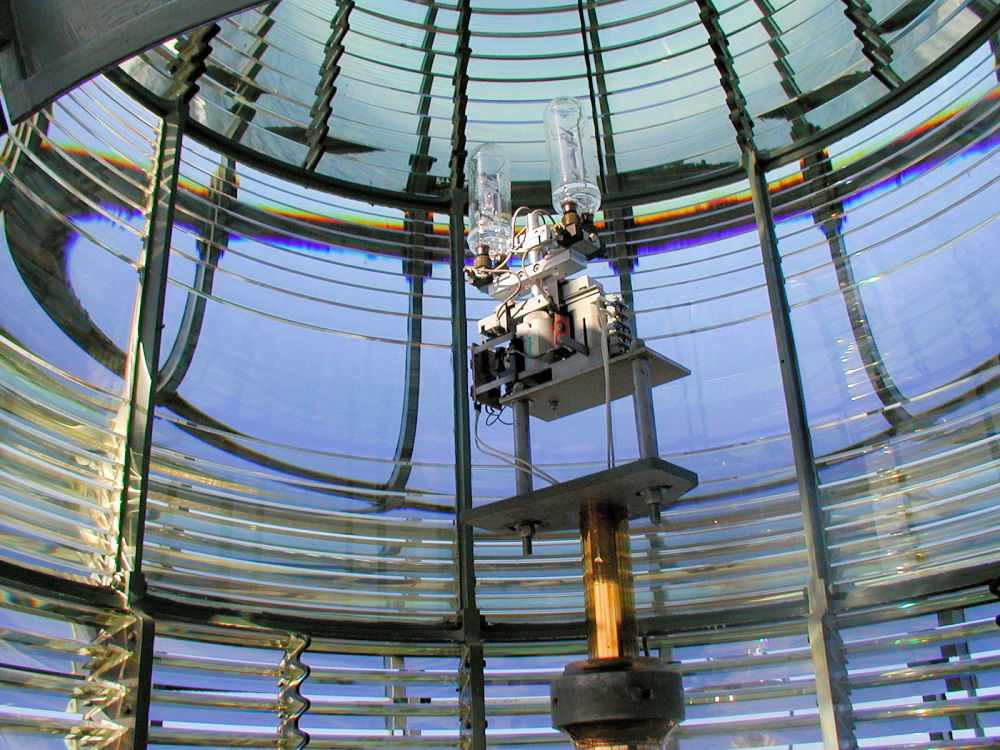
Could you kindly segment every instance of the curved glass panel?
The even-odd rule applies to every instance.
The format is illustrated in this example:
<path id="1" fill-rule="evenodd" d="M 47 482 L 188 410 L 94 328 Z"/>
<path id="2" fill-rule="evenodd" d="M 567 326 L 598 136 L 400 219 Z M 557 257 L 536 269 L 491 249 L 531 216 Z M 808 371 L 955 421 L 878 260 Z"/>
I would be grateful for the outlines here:
<path id="1" fill-rule="evenodd" d="M 115 571 L 125 425 L 128 405 L 123 378 L 138 278 L 134 267 L 142 249 L 143 205 L 154 130 L 153 116 L 124 112 L 106 121 L 102 113 L 114 96 L 106 82 L 87 85 L 15 129 L 4 139 L 2 160 L 3 228 L 0 273 L 3 277 L 4 303 L 0 307 L 0 448 L 0 525 L 4 560 L 61 576 L 108 585 Z"/>
<path id="2" fill-rule="evenodd" d="M 526 558 L 520 539 L 471 529 L 460 513 L 518 493 L 510 411 L 477 410 L 468 399 L 469 348 L 499 301 L 464 283 L 463 162 L 480 142 L 499 141 L 510 155 L 514 205 L 549 205 L 542 111 L 555 95 L 579 101 L 599 157 L 601 251 L 586 272 L 634 310 L 634 335 L 692 373 L 652 390 L 658 444 L 641 446 L 631 398 L 530 425 L 535 489 L 655 453 L 698 474 L 699 486 L 662 511 L 662 524 L 636 519 L 629 530 L 641 651 L 674 662 L 683 677 L 688 716 L 671 737 L 671 748 L 868 746 L 882 748 L 991 748 L 1000 736 L 996 615 L 998 444 L 998 95 L 996 3 L 814 1 L 466 3 L 274 0 L 141 53 L 14 127 L 0 141 L 0 744 L 49 748 L 141 744 L 147 712 L 150 747 L 476 748 L 569 747 L 550 723 L 548 682 L 586 650 L 581 549 L 577 528 L 540 533 Z"/>
<path id="3" fill-rule="evenodd" d="M 113 607 L 71 603 L 58 596 L 40 596 L 34 591 L 5 584 L 3 602 L 0 606 L 0 741 L 6 745 L 58 750 L 81 741 L 113 743 L 127 731 L 129 721 L 107 708 L 128 698 L 134 674 L 108 667 L 115 662 L 119 667 L 128 631 L 135 623 L 135 616 L 115 611 Z"/>
<path id="4" fill-rule="evenodd" d="M 417 199 L 444 199 L 448 188 L 456 98 L 467 94 L 465 135 L 469 143 L 499 142 L 510 153 L 523 188 L 539 198 L 548 169 L 538 119 L 553 91 L 586 101 L 601 155 L 601 174 L 614 204 L 656 197 L 665 180 L 689 184 L 733 178 L 740 160 L 700 4 L 690 1 L 652 5 L 643 1 L 553 4 L 542 7 L 473 2 L 467 17 L 452 3 L 368 2 L 332 3 L 322 7 L 306 0 L 266 3 L 221 22 L 191 114 L 203 128 L 253 154 L 335 181 Z M 959 1 L 858 3 L 839 0 L 780 1 L 732 0 L 715 4 L 761 149 L 784 149 L 829 128 L 840 127 L 909 83 L 916 85 L 930 67 L 960 51 L 965 39 L 983 33 L 993 21 L 991 4 Z M 174 61 L 188 53 L 183 44 L 168 43 L 127 62 L 122 69 L 141 86 L 160 96 L 170 90 Z M 463 34 L 469 32 L 467 74 L 462 75 Z"/>
<path id="5" fill-rule="evenodd" d="M 413 746 L 440 748 L 461 747 L 458 734 L 459 702 L 456 696 L 459 656 L 457 648 L 436 644 L 409 644 L 355 640 L 306 639 L 300 634 L 258 629 L 232 629 L 165 623 L 157 640 L 153 679 L 155 712 L 150 747 L 204 746 L 275 747 L 280 735 L 275 730 L 282 702 L 303 698 L 309 712 L 299 720 L 299 730 L 311 746 L 328 748 Z M 291 741 L 291 733 L 281 741 Z"/>
<path id="6" fill-rule="evenodd" d="M 996 230 L 996 151 L 994 71 L 987 49 L 939 85 L 936 102 L 942 112 L 932 123 L 913 127 L 893 117 L 882 137 L 899 132 L 888 148 L 856 163 L 862 166 L 833 182 L 821 168 L 833 160 L 824 152 L 806 167 L 804 187 L 813 214 L 795 214 L 780 225 L 790 276 L 797 340 L 805 356 L 806 381 L 825 496 L 832 563 L 838 580 L 849 586 L 870 586 L 968 565 L 989 557 L 996 529 L 990 518 L 996 477 L 993 378 L 998 342 L 995 333 L 989 248 Z"/>
<path id="7" fill-rule="evenodd" d="M 448 293 L 440 278 L 445 269 L 421 243 L 433 242 L 432 225 L 392 210 L 378 211 L 281 183 L 241 164 L 198 149 L 181 164 L 191 198 L 178 206 L 166 318 L 177 320 L 175 338 L 164 345 L 163 383 L 154 431 L 155 451 L 144 570 L 153 589 L 172 598 L 202 599 L 210 589 L 242 609 L 285 609 L 291 604 L 342 618 L 443 619 L 456 609 L 453 585 L 453 469 L 443 460 L 438 427 L 451 421 L 451 408 L 440 396 L 450 392 L 450 365 L 439 300 Z M 342 232 L 344 218 L 370 226 L 368 238 Z"/>

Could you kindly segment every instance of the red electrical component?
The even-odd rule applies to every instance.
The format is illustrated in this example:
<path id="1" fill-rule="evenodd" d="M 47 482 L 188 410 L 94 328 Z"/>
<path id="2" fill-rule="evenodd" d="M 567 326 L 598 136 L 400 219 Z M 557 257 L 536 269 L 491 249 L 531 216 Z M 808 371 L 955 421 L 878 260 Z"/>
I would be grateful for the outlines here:
<path id="1" fill-rule="evenodd" d="M 567 341 L 572 339 L 570 331 L 570 320 L 568 316 L 555 312 L 553 322 L 553 346 L 556 348 L 567 345 Z"/>

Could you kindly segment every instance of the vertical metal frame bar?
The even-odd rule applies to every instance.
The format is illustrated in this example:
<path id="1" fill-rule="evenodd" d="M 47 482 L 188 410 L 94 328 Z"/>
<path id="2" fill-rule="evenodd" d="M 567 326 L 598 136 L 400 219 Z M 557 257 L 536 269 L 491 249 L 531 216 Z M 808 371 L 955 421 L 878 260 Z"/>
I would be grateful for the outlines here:
<path id="1" fill-rule="evenodd" d="M 135 684 L 128 687 L 136 693 L 130 719 L 133 750 L 143 750 L 147 746 L 155 622 L 140 613 L 145 587 L 141 570 L 153 420 L 159 368 L 159 356 L 168 264 L 179 171 L 179 161 L 187 106 L 181 106 L 162 117 L 149 198 L 146 237 L 140 260 L 140 288 L 134 316 L 131 346 L 127 359 L 128 407 L 119 521 L 119 546 L 116 564 L 115 585 L 125 597 L 127 607 L 139 616 L 141 635 L 132 641 L 137 667 Z"/>
<path id="2" fill-rule="evenodd" d="M 853 732 L 854 722 L 843 646 L 835 625 L 835 614 L 830 608 L 829 595 L 832 586 L 814 456 L 793 332 L 765 174 L 754 148 L 744 153 L 744 164 L 749 179 L 778 354 L 798 487 L 809 570 L 808 599 L 808 636 L 812 654 L 820 722 L 824 745 L 829 750 L 839 750 L 858 747 Z"/>
<path id="3" fill-rule="evenodd" d="M 617 167 L 612 116 L 608 102 L 608 91 L 600 32 L 600 19 L 594 6 L 579 0 L 578 5 L 584 58 L 587 70 L 589 94 L 595 127 L 595 139 L 597 144 L 600 187 L 604 194 L 621 192 L 622 181 Z M 619 276 L 620 287 L 624 300 L 631 309 L 634 305 L 631 272 L 635 264 L 635 260 L 620 257 L 627 249 L 627 232 L 634 224 L 633 209 L 629 207 L 605 210 L 605 220 L 614 237 L 615 245 L 613 256 L 609 259 L 613 269 Z"/>
<path id="4" fill-rule="evenodd" d="M 138 610 L 132 611 L 136 618 L 136 628 L 135 639 L 132 643 L 137 658 L 133 672 L 135 682 L 125 685 L 135 697 L 131 705 L 132 719 L 132 750 L 145 750 L 148 744 L 149 722 L 149 712 L 151 700 L 155 625 L 153 618 Z"/>
<path id="5" fill-rule="evenodd" d="M 938 738 L 931 734 L 931 739 L 950 741 L 955 739 L 955 732 L 971 732 L 975 738 L 986 738 L 980 712 L 954 713 L 948 717 L 952 731 L 940 732 Z M 977 696 L 981 688 L 979 675 L 974 673 L 944 677 L 945 687 L 948 692 L 964 692 L 967 697 Z M 942 644 L 940 648 L 942 662 L 946 663 L 974 658 L 967 640 L 960 640 L 953 643 Z M 937 617 L 939 626 L 946 627 L 967 623 L 964 607 L 938 612 Z M 927 702 L 927 695 L 923 698 Z"/>
<path id="6" fill-rule="evenodd" d="M 311 120 L 305 131 L 305 141 L 309 151 L 303 161 L 303 167 L 310 171 L 315 171 L 326 150 L 327 137 L 329 133 L 329 120 L 333 112 L 332 102 L 337 90 L 336 84 L 340 71 L 339 61 L 345 50 L 343 41 L 349 29 L 351 12 L 355 9 L 353 0 L 337 0 L 337 11 L 331 19 L 331 33 L 325 46 L 324 59 L 320 68 L 320 79 L 315 90 L 316 99 L 311 108 Z"/>
<path id="7" fill-rule="evenodd" d="M 475 569 L 473 528 L 459 523 L 456 530 L 456 558 L 459 594 L 459 610 L 465 654 L 461 668 L 460 683 L 463 747 L 469 750 L 485 750 L 485 706 L 484 661 L 480 617 L 475 595 Z M 468 349 L 465 312 L 463 199 L 455 198 L 452 205 L 450 226 L 451 250 L 454 403 L 455 409 L 456 517 L 472 507 L 471 448 L 469 393 L 466 353 Z"/>
<path id="8" fill-rule="evenodd" d="M 532 464 L 530 428 L 529 400 L 521 399 L 512 404 L 513 418 L 514 448 L 518 465 L 515 468 L 515 492 L 519 495 L 531 492 L 533 488 L 533 475 L 529 469 Z M 530 549 L 530 535 L 527 539 L 525 550 Z"/>
<path id="9" fill-rule="evenodd" d="M 82 714 L 84 722 L 72 728 L 64 737 L 66 747 L 75 749 L 97 747 L 107 750 L 129 750 L 136 747 L 146 748 L 148 728 L 148 709 L 150 692 L 152 659 L 137 657 L 153 654 L 153 622 L 145 615 L 111 606 L 90 626 L 80 628 L 91 637 L 85 649 L 88 656 L 85 679 L 73 689 L 68 711 Z"/>
<path id="10" fill-rule="evenodd" d="M 256 82 L 256 78 L 265 65 L 260 61 L 270 46 L 266 39 L 275 23 L 273 15 L 281 0 L 277 0 L 260 9 L 261 16 L 258 24 L 249 32 L 256 40 L 244 55 L 249 63 L 238 76 L 234 76 L 230 85 L 234 93 L 236 102 L 229 110 L 235 117 L 227 129 L 224 136 L 240 142 L 258 111 L 254 104 L 265 92 Z M 213 70 L 212 75 L 217 78 L 224 73 L 220 70 Z"/>
<path id="11" fill-rule="evenodd" d="M 847 750 L 857 747 L 843 645 L 839 637 L 829 599 L 831 580 L 819 493 L 819 487 L 798 360 L 766 177 L 754 140 L 753 127 L 717 9 L 710 0 L 698 0 L 701 20 L 708 34 L 738 142 L 743 154 L 743 164 L 749 184 L 762 255 L 762 263 L 770 305 L 798 486 L 809 570 L 807 594 L 809 611 L 807 627 L 814 669 L 821 732 L 825 750 Z"/>
<path id="12" fill-rule="evenodd" d="M 472 507 L 471 447 L 468 368 L 467 364 L 468 346 L 464 265 L 465 257 L 464 230 L 466 139 L 465 135 L 470 44 L 470 0 L 460 0 L 454 83 L 454 105 L 451 169 L 450 247 L 452 345 L 454 422 L 456 517 Z M 486 750 L 485 730 L 486 726 L 484 661 L 479 610 L 477 610 L 473 530 L 469 525 L 456 524 L 456 560 L 459 596 L 459 612 L 464 653 L 460 670 L 459 692 L 462 747 L 468 750 Z"/>
<path id="13" fill-rule="evenodd" d="M 904 82 L 892 68 L 893 50 L 882 36 L 878 27 L 871 14 L 871 6 L 864 0 L 842 0 L 845 6 L 844 14 L 853 24 L 855 37 L 861 42 L 863 55 L 871 62 L 871 74 L 891 91 Z"/>
<path id="14" fill-rule="evenodd" d="M 278 667 L 278 749 L 283 750 L 301 750 L 309 745 L 310 735 L 299 727 L 299 719 L 307 712 L 311 705 L 310 700 L 301 694 L 300 687 L 312 671 L 300 658 L 311 643 L 310 637 L 304 633 L 290 632 L 280 640 L 284 653 Z"/>
<path id="15" fill-rule="evenodd" d="M 117 569 L 118 582 L 131 604 L 139 604 L 144 593 L 141 571 L 142 546 L 154 408 L 159 366 L 159 353 L 167 277 L 167 268 L 175 207 L 179 161 L 185 114 L 180 108 L 162 118 L 149 203 L 146 239 L 140 261 L 140 288 L 133 326 L 132 348 L 128 356 L 128 373 L 130 408 L 127 425 L 125 455 L 125 479 L 122 492 L 121 539 Z"/>
<path id="16" fill-rule="evenodd" d="M 126 361 L 127 407 L 122 484 L 119 517 L 119 544 L 114 585 L 124 596 L 127 608 L 137 620 L 139 633 L 132 639 L 135 681 L 127 686 L 135 697 L 127 719 L 131 733 L 131 750 L 143 750 L 147 747 L 155 622 L 141 611 L 146 590 L 142 572 L 142 561 L 154 413 L 156 403 L 168 265 L 177 195 L 181 151 L 190 100 L 197 90 L 196 80 L 205 70 L 204 61 L 211 49 L 209 43 L 220 28 L 215 24 L 195 30 L 182 45 L 182 52 L 172 69 L 171 108 L 162 115 L 147 204 L 147 220 L 144 245 L 139 259 L 140 285 L 133 321 L 130 349 Z"/>
<path id="17" fill-rule="evenodd" d="M 386 714 L 385 719 L 385 727 L 390 736 L 404 736 L 408 733 L 407 726 L 407 714 Z M 386 684 L 384 688 L 386 699 L 395 705 L 404 704 L 408 702 L 406 683 L 391 682 Z M 405 656 L 398 654 L 383 656 L 384 669 L 393 673 L 397 673 L 405 670 Z"/>

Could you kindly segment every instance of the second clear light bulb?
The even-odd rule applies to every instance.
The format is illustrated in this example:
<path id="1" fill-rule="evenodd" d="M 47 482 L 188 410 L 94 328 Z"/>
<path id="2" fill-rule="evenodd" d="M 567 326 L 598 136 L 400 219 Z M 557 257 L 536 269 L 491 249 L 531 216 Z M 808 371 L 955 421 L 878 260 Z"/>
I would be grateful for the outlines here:
<path id="1" fill-rule="evenodd" d="M 511 239 L 510 221 L 511 215 L 511 193 L 509 163 L 503 150 L 494 143 L 486 143 L 475 150 L 470 157 L 468 168 L 469 206 L 469 220 L 470 226 L 467 242 L 474 256 L 484 251 L 494 260 L 505 255 Z"/>
<path id="2" fill-rule="evenodd" d="M 594 214 L 601 205 L 601 194 L 590 170 L 584 147 L 584 121 L 582 109 L 576 100 L 568 97 L 561 97 L 551 101 L 546 107 L 543 118 L 550 163 L 550 175 L 553 205 L 557 213 L 564 213 L 568 204 L 572 204 L 578 214 Z"/>

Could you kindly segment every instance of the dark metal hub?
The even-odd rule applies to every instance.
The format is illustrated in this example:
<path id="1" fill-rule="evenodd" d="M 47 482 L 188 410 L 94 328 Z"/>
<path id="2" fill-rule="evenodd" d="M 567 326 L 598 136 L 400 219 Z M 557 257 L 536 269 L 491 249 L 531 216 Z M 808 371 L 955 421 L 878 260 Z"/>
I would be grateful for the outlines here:
<path id="1" fill-rule="evenodd" d="M 670 730 L 685 717 L 681 675 L 667 663 L 651 658 L 629 657 L 592 659 L 570 663 L 551 686 L 551 707 L 553 726 L 569 735 L 577 747 L 585 748 L 612 745 L 654 745 L 663 742 Z"/>

